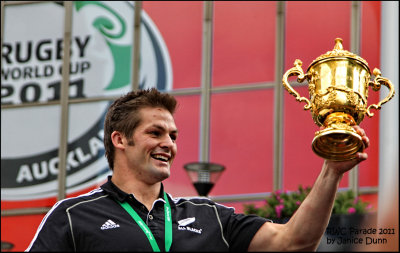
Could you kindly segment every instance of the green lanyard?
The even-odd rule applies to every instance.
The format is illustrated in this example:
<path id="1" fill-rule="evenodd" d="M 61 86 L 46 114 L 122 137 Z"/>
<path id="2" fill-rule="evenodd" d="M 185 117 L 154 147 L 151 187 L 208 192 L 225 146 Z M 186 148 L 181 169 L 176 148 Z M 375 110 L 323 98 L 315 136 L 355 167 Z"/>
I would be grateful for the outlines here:
<path id="1" fill-rule="evenodd" d="M 119 204 L 128 212 L 143 231 L 147 237 L 151 245 L 154 252 L 160 252 L 160 250 L 154 237 L 151 231 L 146 224 L 136 212 L 129 204 L 128 202 L 124 202 L 122 203 L 118 201 Z M 171 246 L 172 242 L 172 221 L 171 210 L 166 193 L 164 191 L 164 198 L 165 202 L 164 206 L 165 220 L 165 250 L 168 252 Z"/>

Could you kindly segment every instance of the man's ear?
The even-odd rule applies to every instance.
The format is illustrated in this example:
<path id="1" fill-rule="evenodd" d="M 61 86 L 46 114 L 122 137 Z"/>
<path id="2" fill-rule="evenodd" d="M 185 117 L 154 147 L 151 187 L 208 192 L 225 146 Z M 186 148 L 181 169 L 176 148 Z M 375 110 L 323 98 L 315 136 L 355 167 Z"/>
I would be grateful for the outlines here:
<path id="1" fill-rule="evenodd" d="M 125 149 L 125 145 L 123 144 L 127 141 L 126 140 L 124 136 L 124 135 L 117 131 L 113 131 L 111 135 L 111 139 L 113 144 L 116 149 L 120 149 L 124 150 Z"/>

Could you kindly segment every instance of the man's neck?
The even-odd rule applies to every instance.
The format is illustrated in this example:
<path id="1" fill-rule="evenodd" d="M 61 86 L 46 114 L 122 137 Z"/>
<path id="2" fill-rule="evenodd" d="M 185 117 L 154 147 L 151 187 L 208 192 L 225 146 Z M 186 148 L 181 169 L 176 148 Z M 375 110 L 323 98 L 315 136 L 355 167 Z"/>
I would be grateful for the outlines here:
<path id="1" fill-rule="evenodd" d="M 125 192 L 129 194 L 133 194 L 137 200 L 141 202 L 150 211 L 155 200 L 159 197 L 161 186 L 161 182 L 153 184 L 147 184 L 135 178 L 130 178 L 125 175 L 125 176 L 114 173 L 111 180 L 118 188 Z"/>

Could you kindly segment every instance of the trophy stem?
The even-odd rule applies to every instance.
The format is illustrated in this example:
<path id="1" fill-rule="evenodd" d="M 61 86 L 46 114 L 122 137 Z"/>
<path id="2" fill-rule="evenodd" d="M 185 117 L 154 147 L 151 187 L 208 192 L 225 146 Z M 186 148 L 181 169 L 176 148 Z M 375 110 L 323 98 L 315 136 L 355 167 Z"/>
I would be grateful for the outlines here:
<path id="1" fill-rule="evenodd" d="M 357 152 L 361 152 L 365 148 L 361 136 L 351 127 L 356 124 L 352 116 L 342 112 L 336 112 L 329 115 L 324 122 L 325 129 L 316 132 L 312 144 L 313 151 L 319 156 L 329 160 L 341 161 L 354 159 Z"/>

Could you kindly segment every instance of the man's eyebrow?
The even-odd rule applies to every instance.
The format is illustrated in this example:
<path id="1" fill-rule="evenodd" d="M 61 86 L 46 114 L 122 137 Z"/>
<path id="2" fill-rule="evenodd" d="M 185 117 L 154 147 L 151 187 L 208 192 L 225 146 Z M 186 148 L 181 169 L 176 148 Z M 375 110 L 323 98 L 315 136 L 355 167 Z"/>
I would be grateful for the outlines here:
<path id="1" fill-rule="evenodd" d="M 160 130 L 165 131 L 165 128 L 163 126 L 156 124 L 152 125 L 152 127 L 154 127 Z M 178 133 L 178 129 L 175 129 L 170 132 L 176 134 Z"/>

